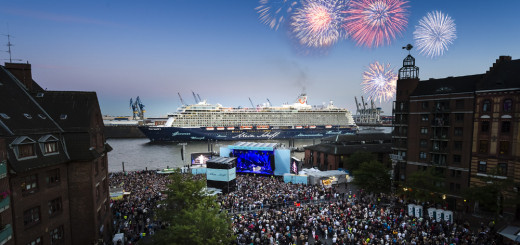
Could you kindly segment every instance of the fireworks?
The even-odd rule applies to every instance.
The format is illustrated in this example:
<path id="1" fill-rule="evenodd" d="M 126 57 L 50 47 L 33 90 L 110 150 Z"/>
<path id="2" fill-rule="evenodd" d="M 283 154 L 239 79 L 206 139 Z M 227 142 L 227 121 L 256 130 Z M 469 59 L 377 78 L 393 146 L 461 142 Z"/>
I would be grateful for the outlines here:
<path id="1" fill-rule="evenodd" d="M 302 45 L 316 48 L 329 46 L 335 43 L 340 39 L 346 37 L 346 32 L 341 27 L 344 20 L 345 10 L 348 8 L 349 0 L 308 0 L 303 2 L 302 8 L 297 9 L 292 17 L 291 25 L 293 33 Z"/>
<path id="2" fill-rule="evenodd" d="M 381 102 L 390 100 L 394 96 L 396 89 L 397 76 L 390 67 L 390 64 L 384 65 L 385 64 L 380 64 L 376 61 L 375 63 L 369 65 L 368 70 L 363 73 L 363 82 L 360 84 L 364 87 L 362 89 L 364 93 L 368 94 L 371 99 L 378 100 Z"/>
<path id="3" fill-rule="evenodd" d="M 437 56 L 443 55 L 444 51 L 448 49 L 448 45 L 453 43 L 454 39 L 456 39 L 456 27 L 454 21 L 448 16 L 439 11 L 429 13 L 419 21 L 419 24 L 414 32 L 414 39 L 420 53 L 433 58 Z"/>
<path id="4" fill-rule="evenodd" d="M 290 14 L 296 5 L 297 5 L 298 1 L 292 0 L 259 0 L 259 6 L 255 8 L 259 14 L 259 18 L 261 22 L 267 25 L 272 29 L 277 30 L 281 24 L 285 21 L 286 15 Z"/>
<path id="5" fill-rule="evenodd" d="M 358 45 L 364 45 L 370 48 L 373 46 L 377 47 L 383 45 L 384 43 L 389 44 L 395 37 L 403 32 L 407 23 L 407 8 L 406 1 L 398 0 L 357 0 L 352 2 L 350 7 L 346 12 L 348 15 L 345 20 L 345 24 L 344 26 L 350 36 L 356 41 Z"/>

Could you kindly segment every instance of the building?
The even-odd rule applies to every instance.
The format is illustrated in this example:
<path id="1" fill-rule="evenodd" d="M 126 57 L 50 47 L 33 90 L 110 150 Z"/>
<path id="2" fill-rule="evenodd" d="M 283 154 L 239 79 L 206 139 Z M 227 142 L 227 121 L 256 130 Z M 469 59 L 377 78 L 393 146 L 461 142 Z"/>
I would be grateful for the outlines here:
<path id="1" fill-rule="evenodd" d="M 415 65 L 415 59 L 410 54 L 404 59 L 397 83 L 396 100 L 393 105 L 394 125 L 392 155 L 392 159 L 394 163 L 394 178 L 405 185 L 407 177 L 414 172 L 434 167 L 438 173 L 445 177 L 445 182 L 435 183 L 438 187 L 444 187 L 447 205 L 452 210 L 463 205 L 462 195 L 465 189 L 471 186 L 478 167 L 479 162 L 493 162 L 493 167 L 497 166 L 497 160 L 487 160 L 486 157 L 500 157 L 496 151 L 500 148 L 496 142 L 493 146 L 485 140 L 500 137 L 504 140 L 501 147 L 509 149 L 507 156 L 507 165 L 513 169 L 518 168 L 518 143 L 514 146 L 514 131 L 518 142 L 518 122 L 513 123 L 518 116 L 513 113 L 514 103 L 518 103 L 518 94 L 520 79 L 519 73 L 515 69 L 520 69 L 520 62 L 512 61 L 510 57 L 501 57 L 490 71 L 484 74 L 424 80 L 420 81 L 418 77 L 419 69 Z M 478 157 L 477 146 L 481 141 L 489 147 L 495 147 L 494 156 L 488 155 L 489 149 L 485 154 Z M 502 96 L 496 98 L 496 87 L 488 86 L 505 77 L 510 78 L 507 83 L 502 81 L 500 86 Z M 508 131 L 497 136 L 499 126 L 503 121 Z M 482 119 L 479 112 L 482 108 L 485 100 L 488 110 Z M 510 110 L 505 117 L 499 105 L 504 107 L 504 103 L 512 106 L 506 107 Z M 479 133 L 482 121 L 486 130 L 485 136 Z M 520 178 L 514 176 L 514 171 L 508 174 L 518 182 Z M 491 100 L 495 103 L 494 112 L 491 111 Z M 490 123 L 491 117 L 496 118 L 496 123 Z"/>
<path id="2" fill-rule="evenodd" d="M 322 171 L 327 170 L 349 169 L 346 165 L 347 159 L 353 154 L 357 152 L 370 152 L 377 155 L 377 160 L 385 165 L 390 166 L 389 155 L 391 152 L 391 135 L 382 133 L 375 133 L 371 134 L 339 135 L 322 139 L 320 144 L 305 147 L 304 167 L 310 168 L 315 167 Z"/>
<path id="3" fill-rule="evenodd" d="M 12 231 L 10 238 L 5 242 L 14 244 L 94 244 L 101 240 L 110 241 L 112 235 L 111 226 L 111 214 L 109 205 L 107 153 L 111 148 L 105 144 L 102 119 L 96 94 L 92 92 L 67 92 L 43 90 L 32 78 L 30 64 L 22 64 L 6 63 L 0 70 L 0 101 L 0 145 L 1 157 L 0 172 L 5 166 L 5 174 L 0 176 L 0 196 L 3 192 L 8 204 L 1 214 L 3 227 L 10 227 Z M 0 235 L 0 239 L 6 236 Z"/>

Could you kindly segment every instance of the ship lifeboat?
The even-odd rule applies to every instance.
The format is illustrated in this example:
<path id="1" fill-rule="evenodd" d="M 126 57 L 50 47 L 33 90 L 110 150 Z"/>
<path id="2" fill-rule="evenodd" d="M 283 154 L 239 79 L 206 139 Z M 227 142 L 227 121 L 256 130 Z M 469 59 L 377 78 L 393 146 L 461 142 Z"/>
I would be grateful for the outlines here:
<path id="1" fill-rule="evenodd" d="M 308 127 L 311 129 L 315 129 L 317 127 L 313 125 Z"/>
<path id="2" fill-rule="evenodd" d="M 302 129 L 304 127 L 300 126 L 295 126 L 296 129 Z"/>
<path id="3" fill-rule="evenodd" d="M 264 125 L 260 125 L 255 127 L 258 129 L 269 129 L 269 126 Z"/>
<path id="4" fill-rule="evenodd" d="M 240 126 L 240 129 L 245 130 L 249 130 L 253 128 L 252 126 Z"/>
<path id="5" fill-rule="evenodd" d="M 206 130 L 210 131 L 215 129 L 213 128 L 215 127 L 206 127 Z"/>
<path id="6" fill-rule="evenodd" d="M 224 130 L 226 128 L 224 127 L 217 127 L 217 130 Z"/>
<path id="7" fill-rule="evenodd" d="M 328 129 L 332 128 L 332 125 L 327 125 L 324 127 Z"/>
<path id="8" fill-rule="evenodd" d="M 227 127 L 227 130 L 234 130 L 236 128 L 232 127 Z"/>

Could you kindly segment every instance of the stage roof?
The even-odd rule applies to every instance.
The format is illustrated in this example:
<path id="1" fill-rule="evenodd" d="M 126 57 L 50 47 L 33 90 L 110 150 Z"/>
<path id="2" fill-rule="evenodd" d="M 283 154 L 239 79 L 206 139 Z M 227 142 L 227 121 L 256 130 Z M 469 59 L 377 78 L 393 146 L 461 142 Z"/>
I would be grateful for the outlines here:
<path id="1" fill-rule="evenodd" d="M 276 143 L 267 143 L 249 142 L 238 142 L 233 145 L 229 145 L 228 147 L 229 149 L 238 150 L 252 150 L 269 151 L 273 151 L 280 144 Z"/>

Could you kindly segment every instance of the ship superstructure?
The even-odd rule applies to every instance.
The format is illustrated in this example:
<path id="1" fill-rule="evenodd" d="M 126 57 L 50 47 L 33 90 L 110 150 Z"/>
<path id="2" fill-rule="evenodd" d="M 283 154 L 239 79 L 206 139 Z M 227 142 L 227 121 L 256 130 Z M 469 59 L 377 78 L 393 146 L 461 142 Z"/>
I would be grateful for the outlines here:
<path id="1" fill-rule="evenodd" d="M 325 106 L 312 106 L 307 104 L 307 95 L 302 93 L 294 103 L 277 107 L 269 106 L 258 106 L 254 108 L 236 108 L 224 107 L 219 104 L 210 104 L 203 100 L 191 105 L 184 105 L 178 109 L 177 113 L 170 115 L 164 126 L 148 126 L 139 128 L 153 141 L 178 141 L 215 139 L 216 140 L 231 140 L 244 138 L 257 139 L 292 138 L 312 138 L 329 136 L 331 134 L 343 134 L 354 133 L 357 129 L 350 111 L 334 106 L 332 102 Z"/>

